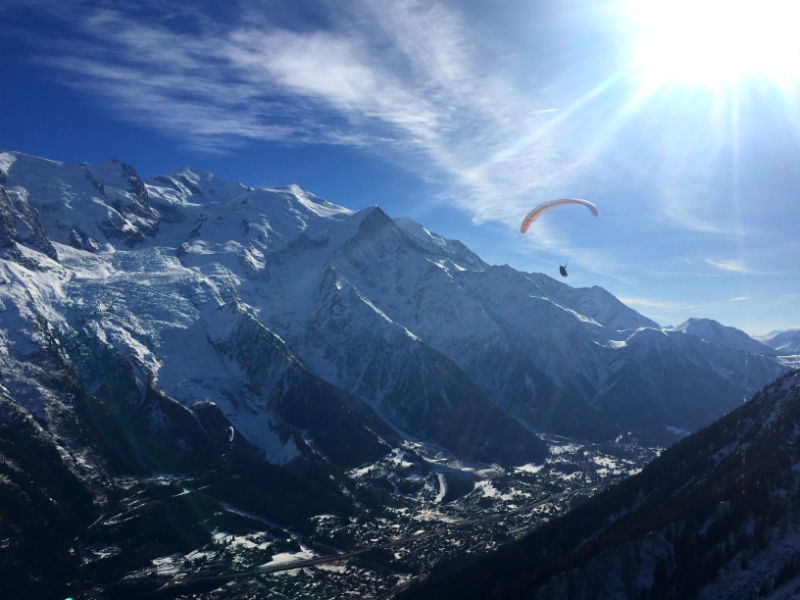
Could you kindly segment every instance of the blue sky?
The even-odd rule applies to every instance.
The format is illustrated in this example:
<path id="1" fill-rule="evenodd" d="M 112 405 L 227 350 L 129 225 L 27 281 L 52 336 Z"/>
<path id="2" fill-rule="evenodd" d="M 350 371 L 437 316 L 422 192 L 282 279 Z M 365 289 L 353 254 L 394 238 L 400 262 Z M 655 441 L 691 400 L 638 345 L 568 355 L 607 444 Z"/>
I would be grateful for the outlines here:
<path id="1" fill-rule="evenodd" d="M 378 203 L 391 216 L 410 216 L 434 232 L 463 241 L 487 262 L 558 276 L 558 264 L 568 261 L 571 286 L 600 285 L 663 325 L 677 324 L 691 316 L 710 317 L 754 334 L 800 326 L 800 67 L 791 2 L 723 3 L 719 0 L 660 1 L 380 0 L 217 2 L 130 1 L 6 0 L 0 6 L 0 147 L 65 161 L 100 161 L 112 157 L 130 163 L 145 177 L 189 165 L 258 187 L 296 183 L 329 200 L 356 209 Z M 523 216 L 538 202 L 559 197 L 584 197 L 600 207 L 597 220 L 579 205 L 550 211 L 523 236 L 518 229 Z"/>

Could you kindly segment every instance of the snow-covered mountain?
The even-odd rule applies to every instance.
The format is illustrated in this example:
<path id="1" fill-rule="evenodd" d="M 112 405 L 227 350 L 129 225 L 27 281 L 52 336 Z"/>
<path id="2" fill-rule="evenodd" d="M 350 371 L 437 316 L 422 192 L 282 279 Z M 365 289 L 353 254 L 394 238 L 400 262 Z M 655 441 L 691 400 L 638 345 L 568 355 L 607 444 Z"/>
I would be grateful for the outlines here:
<path id="1" fill-rule="evenodd" d="M 48 585 L 71 580 L 77 563 L 91 566 L 97 552 L 108 557 L 125 545 L 125 568 L 94 573 L 99 579 L 146 564 L 158 555 L 189 550 L 229 519 L 269 519 L 303 528 L 312 516 L 331 512 L 343 517 L 390 500 L 346 475 L 362 466 L 412 454 L 415 471 L 443 481 L 433 470 L 455 457 L 460 469 L 481 469 L 472 462 L 531 466 L 548 454 L 538 430 L 606 441 L 631 434 L 646 442 L 670 442 L 712 421 L 786 369 L 758 343 L 713 323 L 664 330 L 599 287 L 576 289 L 543 275 L 486 264 L 459 242 L 442 238 L 409 219 L 391 219 L 377 207 L 356 211 L 332 204 L 296 186 L 258 190 L 186 168 L 144 182 L 130 166 L 111 160 L 97 165 L 60 163 L 15 152 L 0 152 L 0 502 L 14 518 L 0 517 L 0 542 L 16 559 L 0 562 L 0 573 L 12 590 L 34 585 L 42 597 L 64 592 Z M 185 526 L 187 542 L 175 537 Z"/>
<path id="2" fill-rule="evenodd" d="M 729 349 L 742 351 L 758 355 L 767 355 L 774 354 L 773 348 L 749 336 L 744 332 L 735 328 L 724 326 L 714 320 L 708 319 L 692 318 L 671 330 L 695 336 L 713 345 Z"/>
<path id="3" fill-rule="evenodd" d="M 800 355 L 800 328 L 780 331 L 774 331 L 765 336 L 758 337 L 759 341 L 772 348 L 778 353 L 784 355 Z"/>
<path id="4" fill-rule="evenodd" d="M 132 167 L 112 160 L 98 165 L 60 163 L 13 152 L 0 152 L 0 227 L 3 318 L 0 363 L 10 395 L 45 423 L 65 406 L 64 380 L 72 378 L 90 395 L 108 394 L 112 382 L 103 379 L 109 361 L 120 363 L 143 399 L 150 393 L 165 400 L 148 407 L 147 422 L 156 432 L 165 421 L 163 402 L 169 401 L 190 412 L 211 402 L 241 435 L 275 462 L 286 464 L 303 455 L 352 464 L 372 457 L 392 445 L 391 437 L 424 439 L 464 458 L 511 463 L 542 459 L 543 445 L 531 430 L 541 429 L 604 440 L 631 431 L 645 440 L 666 441 L 713 421 L 784 370 L 766 350 L 742 334 L 702 335 L 695 326 L 664 330 L 598 287 L 576 289 L 548 277 L 486 264 L 459 242 L 443 239 L 408 219 L 393 220 L 376 207 L 355 212 L 323 200 L 296 186 L 259 190 L 187 168 L 143 182 Z M 352 451 L 343 453 L 332 431 L 348 432 Z"/>
<path id="5" fill-rule="evenodd" d="M 493 598 L 580 599 L 721 598 L 769 598 L 777 600 L 796 598 L 800 583 L 800 502 L 800 475 L 797 468 L 800 458 L 800 372 L 795 370 L 771 384 L 743 406 L 707 428 L 673 446 L 636 475 L 494 555 L 417 587 L 401 598 Z"/>
<path id="6" fill-rule="evenodd" d="M 310 453 L 346 466 L 373 459 L 398 434 L 426 439 L 466 458 L 524 462 L 541 459 L 545 447 L 538 438 L 492 404 L 459 368 L 385 314 L 352 283 L 338 274 L 329 254 L 346 247 L 354 259 L 359 237 L 368 238 L 372 219 L 389 219 L 377 209 L 355 213 L 317 198 L 296 187 L 272 190 L 255 190 L 186 169 L 144 184 L 129 166 L 113 161 L 97 165 L 69 165 L 15 153 L 1 153 L 7 260 L 2 263 L 5 336 L 1 358 L 11 394 L 39 418 L 63 404 L 62 382 L 46 377 L 41 364 L 51 348 L 92 394 L 104 384 L 97 357 L 112 357 L 125 365 L 143 397 L 152 389 L 191 411 L 197 403 L 211 402 L 221 410 L 240 435 L 258 445 L 269 459 L 282 464 Z M 151 420 L 158 424 L 164 417 L 154 409 Z"/>

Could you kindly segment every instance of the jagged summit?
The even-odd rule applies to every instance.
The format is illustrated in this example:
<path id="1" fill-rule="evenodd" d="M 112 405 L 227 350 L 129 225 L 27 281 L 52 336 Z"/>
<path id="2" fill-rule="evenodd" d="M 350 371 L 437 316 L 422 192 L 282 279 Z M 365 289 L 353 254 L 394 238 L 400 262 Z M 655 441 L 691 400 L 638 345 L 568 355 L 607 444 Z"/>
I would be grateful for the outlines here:
<path id="1" fill-rule="evenodd" d="M 769 346 L 752 338 L 742 331 L 732 327 L 725 326 L 714 320 L 705 318 L 691 318 L 674 328 L 674 331 L 679 331 L 694 336 L 723 347 L 761 354 L 769 354 L 773 351 Z"/>
<path id="2" fill-rule="evenodd" d="M 449 240 L 431 232 L 421 225 L 410 218 L 395 218 L 394 220 L 398 227 L 414 238 L 418 242 L 422 244 L 425 249 L 437 254 L 442 253 L 454 262 L 454 267 L 482 271 L 489 267 L 481 259 L 467 248 L 464 244 L 457 240 Z"/>
<path id="3" fill-rule="evenodd" d="M 57 162 L 15 152 L 3 152 L 0 156 L 6 191 L 13 192 L 38 211 L 50 241 L 69 245 L 89 251 L 110 250 L 118 246 L 129 247 L 156 233 L 160 218 L 158 211 L 153 208 L 145 185 L 131 166 L 112 159 L 98 164 L 76 164 Z"/>
<path id="4" fill-rule="evenodd" d="M 151 177 L 147 184 L 154 188 L 155 196 L 165 196 L 170 199 L 183 203 L 188 202 L 189 198 L 193 198 L 196 202 L 220 200 L 224 198 L 235 197 L 252 189 L 240 183 L 224 181 L 213 174 L 189 167 L 184 167 L 172 171 L 164 175 Z"/>
<path id="5" fill-rule="evenodd" d="M 774 331 L 765 336 L 758 337 L 758 340 L 779 352 L 778 353 L 786 355 L 800 355 L 800 328 L 778 331 Z"/>

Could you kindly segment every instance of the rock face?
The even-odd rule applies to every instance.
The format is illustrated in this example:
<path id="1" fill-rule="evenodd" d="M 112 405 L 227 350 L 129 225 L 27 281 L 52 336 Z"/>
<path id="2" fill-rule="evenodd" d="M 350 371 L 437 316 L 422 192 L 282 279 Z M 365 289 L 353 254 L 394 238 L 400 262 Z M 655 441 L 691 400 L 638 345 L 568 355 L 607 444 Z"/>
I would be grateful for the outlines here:
<path id="1" fill-rule="evenodd" d="M 77 566 L 78 560 L 68 552 L 73 538 L 96 517 L 106 498 L 90 470 L 82 470 L 75 457 L 68 455 L 53 437 L 28 413 L 12 400 L 0 385 L 0 504 L 3 508 L 0 520 L 0 538 L 3 548 L 3 558 L 0 562 L 1 590 L 28 589 L 32 579 L 40 581 L 34 589 L 58 594 L 58 589 L 41 589 L 41 582 L 46 582 L 49 576 L 55 579 L 63 577 Z"/>
<path id="2" fill-rule="evenodd" d="M 600 495 L 487 560 L 443 576 L 408 593 L 404 598 L 497 598 L 578 599 L 713 598 L 795 598 L 800 584 L 800 547 L 796 544 L 800 530 L 800 475 L 797 470 L 800 459 L 800 372 L 795 371 L 777 380 L 731 414 L 673 446 L 634 477 Z"/>
<path id="3" fill-rule="evenodd" d="M 8 191 L 0 185 L 0 251 L 3 257 L 25 265 L 36 270 L 38 266 L 33 255 L 25 253 L 24 249 L 40 253 L 52 260 L 57 260 L 56 251 L 48 238 L 37 212 L 28 202 L 24 194 Z"/>

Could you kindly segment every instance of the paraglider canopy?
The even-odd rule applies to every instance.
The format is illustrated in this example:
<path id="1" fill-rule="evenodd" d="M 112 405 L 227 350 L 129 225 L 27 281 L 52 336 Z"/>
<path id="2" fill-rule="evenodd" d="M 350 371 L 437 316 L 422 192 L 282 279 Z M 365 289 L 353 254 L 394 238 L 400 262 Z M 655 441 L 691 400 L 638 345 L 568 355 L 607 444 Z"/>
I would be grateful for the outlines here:
<path id="1" fill-rule="evenodd" d="M 235 432 L 234 427 L 229 425 L 227 428 L 227 433 L 228 441 L 231 442 L 233 441 L 235 434 Z"/>
<path id="2" fill-rule="evenodd" d="M 546 211 L 552 208 L 568 204 L 581 204 L 589 208 L 593 215 L 597 217 L 599 213 L 597 207 L 592 203 L 584 199 L 572 198 L 567 198 L 563 199 L 557 199 L 544 202 L 540 204 L 530 211 L 523 220 L 520 228 L 522 233 L 525 233 L 533 222 Z"/>

